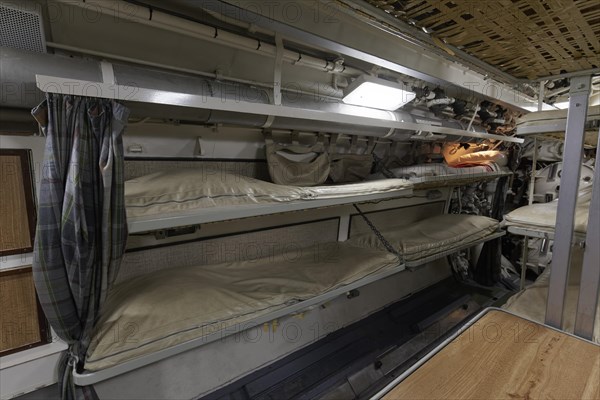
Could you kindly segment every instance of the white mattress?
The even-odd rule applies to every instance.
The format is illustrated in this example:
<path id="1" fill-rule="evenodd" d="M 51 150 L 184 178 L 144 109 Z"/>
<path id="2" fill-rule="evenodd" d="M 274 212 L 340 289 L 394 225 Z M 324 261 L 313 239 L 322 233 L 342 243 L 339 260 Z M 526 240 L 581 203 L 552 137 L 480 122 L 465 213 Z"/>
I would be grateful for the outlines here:
<path id="1" fill-rule="evenodd" d="M 398 258 L 389 253 L 373 249 L 369 250 L 335 242 L 300 249 L 292 246 L 290 251 L 274 253 L 267 257 L 253 260 L 194 267 L 166 269 L 127 281 L 114 287 L 110 293 L 99 320 L 86 357 L 85 369 L 93 371 L 105 368 L 194 339 L 214 333 L 234 330 L 239 332 L 253 327 L 247 322 L 254 318 L 356 281 L 370 274 L 399 266 Z"/>
<path id="2" fill-rule="evenodd" d="M 212 207 L 223 207 L 262 203 L 274 203 L 337 198 L 371 194 L 389 193 L 413 187 L 411 182 L 401 179 L 390 179 L 351 184 L 309 187 L 303 187 L 279 185 L 239 175 L 215 171 L 206 171 L 200 168 L 163 171 L 130 180 L 125 183 L 125 201 L 127 209 L 127 216 L 131 218 L 169 214 Z"/>
<path id="3" fill-rule="evenodd" d="M 534 230 L 540 230 L 548 232 L 553 232 L 555 228 L 558 202 L 558 198 L 554 201 L 546 203 L 538 203 L 518 208 L 505 215 L 503 223 L 507 226 L 514 226 Z M 574 231 L 580 233 L 586 233 L 592 190 L 592 185 L 580 191 L 575 214 L 575 218 Z"/>
<path id="4" fill-rule="evenodd" d="M 455 214 L 443 214 L 412 223 L 406 226 L 402 225 L 380 231 L 387 241 L 404 256 L 405 260 L 412 261 L 446 251 L 483 238 L 497 231 L 500 223 L 494 219 L 482 216 Z M 369 248 L 383 248 L 383 243 L 373 234 L 369 233 L 354 236 L 348 241 L 352 244 Z"/>
<path id="5" fill-rule="evenodd" d="M 544 323 L 546 310 L 550 272 L 550 268 L 547 268 L 533 284 L 524 290 L 511 297 L 502 307 L 518 315 L 528 318 L 537 322 Z M 572 263 L 566 295 L 564 312 L 563 316 L 564 320 L 564 330 L 573 334 L 574 330 L 581 272 L 582 260 L 582 252 L 580 248 L 574 246 L 572 256 Z M 599 300 L 594 327 L 593 341 L 600 344 L 600 302 Z"/>

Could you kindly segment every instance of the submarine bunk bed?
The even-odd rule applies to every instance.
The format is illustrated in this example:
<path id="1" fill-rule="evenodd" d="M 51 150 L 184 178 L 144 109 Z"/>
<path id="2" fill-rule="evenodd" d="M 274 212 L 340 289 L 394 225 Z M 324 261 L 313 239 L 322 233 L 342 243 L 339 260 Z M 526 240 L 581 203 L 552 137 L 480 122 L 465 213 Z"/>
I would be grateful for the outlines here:
<path id="1" fill-rule="evenodd" d="M 527 267 L 529 256 L 529 238 L 541 239 L 540 254 L 547 252 L 550 244 L 554 239 L 557 216 L 558 198 L 546 203 L 533 203 L 536 173 L 532 174 L 529 188 L 529 205 L 518 208 L 505 215 L 502 223 L 508 233 L 524 237 L 521 264 Z M 531 113 L 520 119 L 517 125 L 517 135 L 533 138 L 533 162 L 532 171 L 536 171 L 539 148 L 539 140 L 560 140 L 565 141 L 565 132 L 567 124 L 567 110 L 557 110 L 553 111 L 543 111 Z M 580 184 L 575 210 L 574 231 L 574 239 L 582 245 L 585 241 L 585 234 L 587 230 L 588 214 L 592 193 L 593 177 L 588 176 Z M 598 123 L 600 116 L 600 106 L 593 106 L 588 108 L 584 125 L 584 133 L 583 144 L 584 148 L 592 149 L 597 148 L 598 134 Z M 521 268 L 520 290 L 525 288 L 526 272 L 527 268 Z M 553 179 L 550 175 L 548 179 Z"/>
<path id="2" fill-rule="evenodd" d="M 521 291 L 508 300 L 504 306 L 507 310 L 535 321 L 543 322 L 591 340 L 600 343 L 600 302 L 599 297 L 600 274 L 598 266 L 599 211 L 600 193 L 598 181 L 600 173 L 597 163 L 591 183 L 582 189 L 579 180 L 584 146 L 600 147 L 600 139 L 597 125 L 590 131 L 590 121 L 597 121 L 599 107 L 587 107 L 590 78 L 572 78 L 568 114 L 561 112 L 562 119 L 548 121 L 543 117 L 540 122 L 536 117 L 529 117 L 536 123 L 521 130 L 521 134 L 556 134 L 557 129 L 562 130 L 565 140 L 560 196 L 551 202 L 531 204 L 512 211 L 505 216 L 503 223 L 509 233 L 530 237 L 535 237 L 554 242 L 551 264 L 531 286 L 524 287 L 524 267 L 521 278 Z M 527 251 L 523 250 L 523 265 L 526 265 Z M 591 135 L 598 143 L 590 142 Z M 549 116 L 556 116 L 557 112 L 550 112 Z"/>
<path id="3" fill-rule="evenodd" d="M 228 382 L 197 382 L 187 365 L 198 365 L 200 370 L 211 370 L 210 355 L 225 351 L 244 354 L 244 343 L 237 341 L 223 345 L 220 340 L 233 335 L 240 326 L 249 329 L 285 316 L 297 315 L 366 285 L 396 274 L 405 268 L 405 257 L 412 267 L 444 257 L 449 253 L 499 237 L 498 222 L 484 217 L 443 215 L 415 222 L 411 229 L 388 232 L 394 243 L 384 245 L 386 251 L 374 248 L 368 238 L 366 245 L 356 239 L 335 244 L 323 260 L 319 246 L 307 247 L 293 257 L 285 252 L 256 260 L 249 267 L 242 262 L 181 268 L 171 268 L 121 283 L 112 289 L 94 330 L 82 370 L 73 369 L 73 381 L 77 386 L 104 385 L 112 397 L 128 386 L 127 379 L 150 382 L 149 376 L 162 376 L 181 398 L 214 390 Z M 125 184 L 129 234 L 301 210 L 377 201 L 411 195 L 413 184 L 405 180 L 391 179 L 327 187 L 302 187 L 278 185 L 239 176 L 207 182 L 205 177 L 191 176 L 192 171 L 177 171 L 137 178 Z M 183 100 L 178 99 L 173 105 L 281 115 L 286 113 L 314 120 L 336 120 L 368 126 L 374 124 L 389 128 L 412 129 L 415 124 L 292 109 L 282 106 L 245 104 L 238 102 L 234 105 L 187 93 Z M 286 354 L 290 347 L 282 346 L 251 360 L 238 358 L 230 374 L 239 377 L 260 365 L 265 365 Z M 38 76 L 38 88 L 65 94 L 84 95 L 80 87 L 60 78 Z M 519 142 L 519 139 L 427 125 L 426 129 L 452 135 Z M 161 104 L 173 97 L 152 89 L 138 88 L 139 99 L 128 94 L 127 101 L 143 101 L 160 98 Z M 94 83 L 100 92 L 99 97 L 113 98 L 120 93 L 112 84 Z M 148 393 L 159 393 L 160 379 L 146 385 Z M 469 233 L 459 235 L 446 224 L 455 224 Z M 415 242 L 413 235 L 422 233 L 422 239 Z M 347 236 L 347 232 L 339 236 L 342 242 Z M 308 343 L 297 344 L 295 350 Z"/>
<path id="4" fill-rule="evenodd" d="M 435 260 L 462 249 L 499 237 L 498 221 L 484 217 L 465 215 L 441 215 L 418 221 L 407 227 L 382 232 L 384 238 L 399 254 L 400 258 L 391 253 L 382 241 L 380 250 L 370 235 L 360 235 L 345 242 L 305 247 L 298 252 L 276 254 L 252 261 L 169 269 L 125 281 L 114 288 L 105 307 L 89 349 L 83 372 L 74 372 L 75 382 L 82 385 L 98 383 L 163 359 L 165 366 L 173 367 L 172 357 L 187 351 L 191 351 L 176 358 L 205 363 L 206 355 L 219 350 L 219 340 L 239 332 L 234 326 L 246 331 L 291 314 L 298 314 L 369 284 L 403 271 L 406 265 L 413 267 Z M 254 215 L 273 213 L 302 201 L 303 208 L 318 207 L 321 201 L 334 201 L 339 204 L 410 195 L 412 184 L 405 180 L 393 179 L 326 187 L 299 187 L 279 185 L 239 176 L 221 175 L 207 181 L 205 174 L 197 170 L 175 170 L 136 178 L 126 183 L 126 200 L 131 234 L 153 224 L 154 229 L 171 227 L 172 221 L 202 222 L 215 219 L 214 215 L 237 218 L 239 214 L 228 214 L 232 203 Z M 115 330 L 124 326 L 135 326 L 138 333 L 134 342 L 125 340 L 115 341 Z M 270 205 L 269 209 L 255 207 L 261 201 Z M 244 345 L 230 343 L 240 352 Z M 356 195 L 358 187 L 363 189 L 364 196 Z M 198 310 L 198 304 L 203 304 L 202 311 Z M 208 388 L 198 388 L 198 393 Z"/>

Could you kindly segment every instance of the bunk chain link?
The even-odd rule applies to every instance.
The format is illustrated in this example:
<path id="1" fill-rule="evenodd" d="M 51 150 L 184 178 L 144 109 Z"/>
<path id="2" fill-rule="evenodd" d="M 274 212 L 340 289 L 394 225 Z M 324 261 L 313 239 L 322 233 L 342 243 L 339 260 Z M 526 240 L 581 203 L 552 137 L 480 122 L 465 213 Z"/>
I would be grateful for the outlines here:
<path id="1" fill-rule="evenodd" d="M 391 244 L 360 209 L 356 204 L 353 204 L 354 207 L 365 222 L 374 233 L 378 239 L 383 245 L 387 251 L 397 256 L 401 263 L 405 262 L 400 252 L 394 248 Z"/>

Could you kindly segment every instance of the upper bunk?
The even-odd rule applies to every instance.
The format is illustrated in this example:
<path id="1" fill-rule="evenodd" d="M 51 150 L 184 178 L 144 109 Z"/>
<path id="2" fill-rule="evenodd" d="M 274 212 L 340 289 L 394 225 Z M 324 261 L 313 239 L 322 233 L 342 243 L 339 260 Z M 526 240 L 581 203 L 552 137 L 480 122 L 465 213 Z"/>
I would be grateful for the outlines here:
<path id="1" fill-rule="evenodd" d="M 564 140 L 567 123 L 567 117 L 568 109 L 553 110 L 533 112 L 522 116 L 517 122 L 517 134 L 521 136 L 526 136 L 542 138 L 547 140 L 549 139 Z M 596 147 L 600 125 L 600 106 L 596 105 L 588 108 L 585 124 L 585 146 L 592 148 Z"/>
<path id="2" fill-rule="evenodd" d="M 135 233 L 182 226 L 192 225 L 272 214 L 340 205 L 384 200 L 412 195 L 412 185 L 409 181 L 401 179 L 391 179 L 349 184 L 305 187 L 276 184 L 244 176 L 213 171 L 209 173 L 201 168 L 159 172 L 127 181 L 125 185 L 125 198 L 128 216 L 129 233 Z"/>

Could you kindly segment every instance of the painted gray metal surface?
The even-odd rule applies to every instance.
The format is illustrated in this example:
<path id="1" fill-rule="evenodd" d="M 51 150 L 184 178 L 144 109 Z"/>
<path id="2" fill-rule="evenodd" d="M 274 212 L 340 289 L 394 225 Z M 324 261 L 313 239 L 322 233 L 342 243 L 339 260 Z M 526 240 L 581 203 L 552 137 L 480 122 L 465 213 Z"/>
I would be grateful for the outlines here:
<path id="1" fill-rule="evenodd" d="M 507 232 L 512 234 L 524 236 L 528 236 L 531 238 L 539 238 L 543 239 L 554 240 L 555 231 L 545 230 L 541 228 L 535 230 L 512 225 L 507 227 Z M 577 242 L 583 242 L 585 239 L 585 234 L 574 232 L 574 240 Z"/>
<path id="2" fill-rule="evenodd" d="M 586 238 L 586 244 L 584 252 L 583 264 L 574 333 L 577 335 L 591 340 L 593 336 L 594 324 L 595 318 L 600 318 L 596 313 L 600 294 L 600 165 L 597 163 L 594 174 L 594 184 L 588 219 L 588 228 Z M 597 148 L 600 147 L 600 136 L 599 138 Z"/>
<path id="3" fill-rule="evenodd" d="M 100 82 L 92 82 L 40 75 L 36 75 L 37 87 L 44 92 L 106 98 L 127 101 L 211 110 L 234 112 L 258 115 L 293 118 L 325 122 L 334 122 L 369 127 L 395 128 L 403 130 L 421 131 L 474 138 L 499 140 L 516 143 L 523 143 L 524 139 L 507 136 L 482 133 L 420 123 L 397 121 L 390 112 L 390 119 L 385 119 L 299 108 L 289 106 L 255 103 L 207 96 L 137 87 L 107 84 Z M 365 113 L 380 111 L 366 108 Z"/>
<path id="4" fill-rule="evenodd" d="M 415 44 L 406 45 L 390 35 L 390 47 L 385 37 L 377 36 L 369 49 L 360 49 L 357 43 L 356 32 L 339 28 L 350 18 L 339 10 L 337 3 L 328 1 L 300 2 L 294 5 L 301 16 L 315 16 L 314 12 L 321 13 L 321 18 L 295 18 L 293 22 L 273 9 L 278 7 L 280 12 L 285 4 L 263 0 L 248 2 L 241 2 L 233 0 L 221 0 L 213 2 L 207 2 L 199 6 L 228 15 L 234 16 L 241 20 L 271 31 L 280 32 L 286 37 L 298 43 L 306 44 L 372 64 L 446 88 L 451 91 L 466 92 L 520 111 L 525 111 L 523 105 L 528 104 L 535 105 L 536 101 L 515 88 L 489 79 L 482 74 L 474 72 L 454 62 L 449 61 Z M 320 22 L 327 22 L 327 16 L 333 16 L 329 24 Z M 378 29 L 371 29 L 370 33 L 377 35 Z M 316 5 L 317 9 L 311 11 L 310 7 Z M 400 62 L 397 54 L 403 54 Z"/>
<path id="5" fill-rule="evenodd" d="M 578 196 L 581 165 L 585 132 L 584 128 L 586 119 L 591 82 L 591 76 L 579 77 L 571 79 L 569 110 L 567 116 L 567 128 L 565 136 L 565 146 L 564 150 L 560 192 L 558 202 L 554 244 L 545 321 L 547 325 L 561 329 L 563 325 L 563 313 L 571 256 L 571 247 L 574 235 L 574 217 Z"/>

